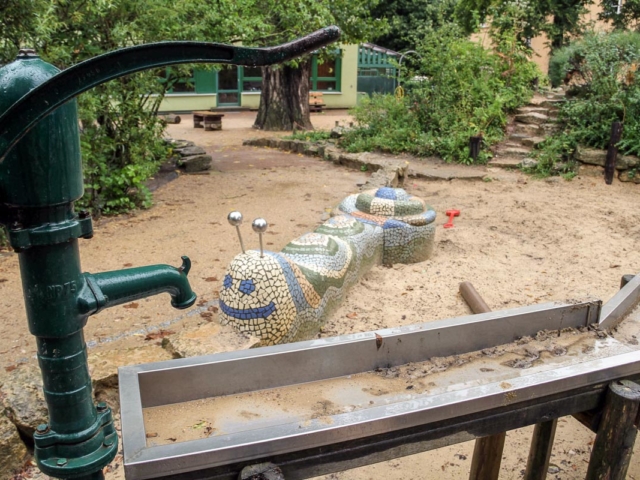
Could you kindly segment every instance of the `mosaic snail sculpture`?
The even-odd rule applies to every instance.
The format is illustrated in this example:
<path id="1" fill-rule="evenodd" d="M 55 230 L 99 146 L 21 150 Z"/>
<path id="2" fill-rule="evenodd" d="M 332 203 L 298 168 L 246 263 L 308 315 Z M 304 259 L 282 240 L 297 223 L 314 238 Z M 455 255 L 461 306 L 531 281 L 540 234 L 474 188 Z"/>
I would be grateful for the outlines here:
<path id="1" fill-rule="evenodd" d="M 220 292 L 220 320 L 223 325 L 230 324 L 236 329 L 260 337 L 260 345 L 271 345 L 307 339 L 316 335 L 323 323 L 344 298 L 346 291 L 375 264 L 414 263 L 426 260 L 433 251 L 436 212 L 421 199 L 410 195 L 402 189 L 384 187 L 348 196 L 332 213 L 332 217 L 311 233 L 307 233 L 290 242 L 279 252 L 264 251 L 262 247 L 262 235 L 268 227 L 266 220 L 256 219 L 251 227 L 260 235 L 260 251 L 245 251 L 241 236 L 240 241 L 243 252 L 233 259 L 227 269 Z M 243 220 L 239 212 L 233 212 L 228 217 L 229 223 L 238 229 Z"/>

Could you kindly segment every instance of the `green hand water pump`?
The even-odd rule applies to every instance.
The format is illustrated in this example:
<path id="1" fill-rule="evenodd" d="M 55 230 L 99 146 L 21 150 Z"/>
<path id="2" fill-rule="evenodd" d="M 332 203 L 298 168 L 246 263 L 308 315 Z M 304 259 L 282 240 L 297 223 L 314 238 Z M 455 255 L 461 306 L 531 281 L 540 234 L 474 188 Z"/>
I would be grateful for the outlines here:
<path id="1" fill-rule="evenodd" d="M 109 307 L 164 292 L 170 293 L 172 306 L 179 309 L 191 307 L 197 299 L 186 278 L 191 265 L 188 257 L 182 257 L 182 266 L 157 265 L 95 274 L 81 273 L 78 238 L 90 238 L 93 234 L 91 216 L 74 210 L 74 204 L 84 193 L 76 101 L 75 96 L 106 81 L 142 70 L 180 63 L 213 63 L 264 66 L 286 61 L 335 41 L 341 32 L 335 27 L 329 27 L 298 40 L 272 48 L 256 49 L 201 42 L 164 42 L 126 48 L 99 56 L 62 71 L 40 59 L 32 49 L 21 50 L 16 60 L 0 69 L 0 223 L 7 227 L 10 243 L 19 256 L 24 297 L 30 332 L 37 338 L 37 355 L 43 378 L 44 394 L 49 409 L 49 423 L 38 427 L 34 436 L 36 463 L 44 473 L 57 478 L 101 479 L 103 469 L 117 453 L 118 441 L 110 410 L 106 404 L 94 405 L 83 330 L 89 316 Z"/>

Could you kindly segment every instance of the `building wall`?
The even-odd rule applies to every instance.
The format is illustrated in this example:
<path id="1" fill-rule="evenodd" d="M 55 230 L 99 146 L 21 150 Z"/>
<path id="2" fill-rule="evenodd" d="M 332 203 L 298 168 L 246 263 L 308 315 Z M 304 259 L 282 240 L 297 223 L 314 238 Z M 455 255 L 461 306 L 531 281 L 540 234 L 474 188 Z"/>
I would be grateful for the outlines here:
<path id="1" fill-rule="evenodd" d="M 531 43 L 534 54 L 532 59 L 541 69 L 544 74 L 548 72 L 550 49 L 548 45 L 549 41 L 545 33 L 532 39 Z M 610 28 L 609 24 L 598 20 L 598 15 L 602 9 L 599 3 L 587 7 L 589 10 L 583 19 L 587 23 L 592 24 L 596 30 L 606 30 Z M 479 33 L 472 35 L 472 39 L 479 42 L 484 46 L 488 48 L 492 45 L 488 35 L 488 27 L 483 27 Z"/>
<path id="2" fill-rule="evenodd" d="M 341 47 L 343 52 L 340 74 L 340 91 L 330 92 L 323 92 L 323 98 L 327 108 L 350 108 L 356 105 L 357 97 L 358 45 L 347 45 Z M 206 110 L 217 105 L 216 94 L 179 93 L 181 94 L 167 94 L 160 106 L 160 112 Z M 252 92 L 241 92 L 241 107 L 258 108 L 261 94 Z"/>

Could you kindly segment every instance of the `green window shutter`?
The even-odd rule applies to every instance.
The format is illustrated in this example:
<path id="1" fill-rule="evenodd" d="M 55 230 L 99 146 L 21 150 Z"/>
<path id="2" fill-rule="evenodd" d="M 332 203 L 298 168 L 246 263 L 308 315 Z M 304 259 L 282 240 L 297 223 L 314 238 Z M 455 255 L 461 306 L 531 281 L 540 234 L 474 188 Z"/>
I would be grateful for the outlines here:
<path id="1" fill-rule="evenodd" d="M 215 70 L 207 70 L 195 69 L 194 74 L 195 90 L 197 94 L 207 94 L 216 93 L 216 74 Z"/>

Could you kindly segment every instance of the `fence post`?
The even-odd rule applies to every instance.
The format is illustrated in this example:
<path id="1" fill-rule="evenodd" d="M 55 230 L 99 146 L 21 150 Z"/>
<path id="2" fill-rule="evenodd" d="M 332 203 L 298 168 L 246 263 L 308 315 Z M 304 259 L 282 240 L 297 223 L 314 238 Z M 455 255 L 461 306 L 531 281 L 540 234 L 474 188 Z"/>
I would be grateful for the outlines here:
<path id="1" fill-rule="evenodd" d="M 624 480 L 628 469 L 637 432 L 635 423 L 640 403 L 640 386 L 628 380 L 614 381 L 609 387 L 605 401 L 602 417 L 594 443 L 585 480 Z"/>
<path id="2" fill-rule="evenodd" d="M 617 144 L 621 139 L 623 127 L 622 123 L 617 120 L 612 123 L 610 140 L 605 165 L 605 181 L 607 185 L 611 185 L 614 176 L 617 157 L 618 150 L 617 148 Z"/>

